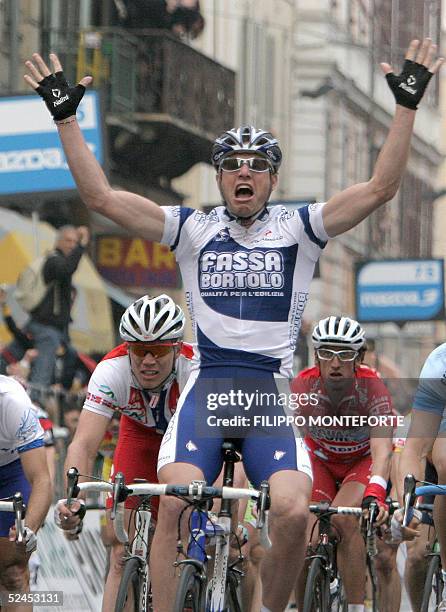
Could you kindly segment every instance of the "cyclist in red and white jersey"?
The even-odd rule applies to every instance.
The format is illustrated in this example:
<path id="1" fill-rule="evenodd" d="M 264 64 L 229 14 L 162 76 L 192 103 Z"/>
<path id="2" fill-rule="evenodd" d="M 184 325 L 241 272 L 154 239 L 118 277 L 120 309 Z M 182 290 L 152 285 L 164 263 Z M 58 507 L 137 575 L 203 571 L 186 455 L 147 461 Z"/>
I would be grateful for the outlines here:
<path id="1" fill-rule="evenodd" d="M 91 474 L 97 453 L 115 411 L 122 413 L 118 441 L 114 456 L 112 474 L 120 471 L 124 473 L 125 481 L 130 482 L 137 478 L 144 478 L 151 482 L 158 482 L 156 469 L 158 453 L 163 434 L 175 409 L 181 389 L 187 379 L 193 351 L 192 346 L 181 343 L 185 320 L 183 311 L 169 296 L 163 295 L 152 298 L 146 295 L 131 304 L 122 316 L 119 331 L 121 337 L 125 342 L 114 349 L 98 364 L 89 382 L 87 395 L 74 438 L 68 449 L 66 468 L 75 466 L 81 474 Z M 105 587 L 103 606 L 104 612 L 113 609 L 122 572 L 123 546 L 116 540 L 112 546 L 110 562 L 110 569 Z M 55 520 L 66 531 L 81 530 L 81 519 L 70 511 L 65 504 L 59 502 Z M 126 512 L 136 505 L 134 497 L 126 502 Z M 111 508 L 111 500 L 107 500 L 107 506 Z"/>
<path id="2" fill-rule="evenodd" d="M 373 500 L 381 507 L 377 520 L 380 524 L 387 516 L 385 502 L 392 450 L 392 427 L 379 426 L 371 429 L 368 423 L 368 417 L 393 417 L 390 394 L 376 371 L 361 364 L 364 351 L 364 331 L 356 320 L 345 317 L 331 316 L 320 321 L 314 329 L 312 338 L 315 351 L 316 366 L 301 371 L 291 384 L 292 392 L 296 394 L 296 413 L 305 419 L 305 441 L 309 450 L 313 473 L 312 501 L 329 501 L 335 506 L 361 506 L 367 510 Z M 365 551 L 357 520 L 352 516 L 338 517 L 333 519 L 340 534 L 338 550 L 338 562 L 344 584 L 350 612 L 362 612 L 364 607 L 365 577 Z M 355 424 L 355 417 L 366 417 L 364 425 Z M 330 422 L 331 417 L 339 417 L 337 421 Z"/>

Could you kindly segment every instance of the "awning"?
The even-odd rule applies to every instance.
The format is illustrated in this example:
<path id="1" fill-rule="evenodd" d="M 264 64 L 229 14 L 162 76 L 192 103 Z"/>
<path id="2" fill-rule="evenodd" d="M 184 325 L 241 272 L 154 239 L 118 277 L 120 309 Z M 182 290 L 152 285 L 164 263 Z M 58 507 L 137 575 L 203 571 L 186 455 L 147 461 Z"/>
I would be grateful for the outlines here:
<path id="1" fill-rule="evenodd" d="M 70 328 L 70 333 L 74 346 L 83 353 L 98 352 L 107 352 L 113 347 L 115 338 L 111 307 L 104 282 L 96 270 L 88 255 L 84 255 L 73 278 L 73 283 L 77 290 L 77 295 L 72 311 L 73 322 Z M 27 315 L 13 299 L 13 289 L 20 271 L 24 268 L 42 252 L 53 250 L 57 231 L 45 222 L 35 222 L 3 207 L 0 216 L 0 282 L 9 285 L 8 300 L 14 317 L 18 325 L 24 325 Z M 0 327 L 0 340 L 5 342 L 11 339 L 3 323 Z"/>
<path id="2" fill-rule="evenodd" d="M 106 281 L 103 281 L 109 298 L 124 308 L 126 308 L 133 302 L 138 298 L 131 296 L 118 287 Z"/>

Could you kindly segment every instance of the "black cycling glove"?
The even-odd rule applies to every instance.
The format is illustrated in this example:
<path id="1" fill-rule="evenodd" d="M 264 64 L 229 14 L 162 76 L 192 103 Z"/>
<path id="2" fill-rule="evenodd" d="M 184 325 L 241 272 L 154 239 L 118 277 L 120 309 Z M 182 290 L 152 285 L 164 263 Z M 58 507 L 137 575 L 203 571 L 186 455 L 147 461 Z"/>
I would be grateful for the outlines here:
<path id="1" fill-rule="evenodd" d="M 396 75 L 392 72 L 386 75 L 387 82 L 394 95 L 397 104 L 413 110 L 417 109 L 418 105 L 422 98 L 429 81 L 433 75 L 425 66 L 416 62 L 406 59 L 401 74 Z"/>
<path id="2" fill-rule="evenodd" d="M 50 74 L 40 81 L 36 91 L 43 99 L 55 121 L 63 120 L 75 114 L 78 106 L 85 92 L 85 88 L 81 83 L 72 88 L 67 81 L 62 71 L 59 71 L 54 74 Z"/>

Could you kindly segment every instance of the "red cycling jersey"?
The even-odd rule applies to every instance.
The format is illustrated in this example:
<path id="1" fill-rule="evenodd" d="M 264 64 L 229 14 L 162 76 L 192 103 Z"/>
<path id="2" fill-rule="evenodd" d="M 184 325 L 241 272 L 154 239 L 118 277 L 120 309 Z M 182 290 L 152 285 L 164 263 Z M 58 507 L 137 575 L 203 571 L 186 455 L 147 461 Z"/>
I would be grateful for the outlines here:
<path id="1" fill-rule="evenodd" d="M 334 406 L 324 386 L 318 365 L 305 369 L 294 378 L 291 384 L 291 392 L 297 394 L 305 394 L 306 401 L 301 404 L 296 400 L 296 415 L 303 416 L 305 420 L 305 440 L 311 455 L 323 460 L 338 463 L 351 463 L 370 453 L 370 425 L 358 426 L 348 426 L 335 424 L 326 426 L 317 423 L 317 419 L 308 417 L 341 416 L 356 416 L 393 415 L 391 396 L 376 370 L 364 365 L 358 365 L 355 371 L 355 377 L 349 390 L 341 400 Z M 317 403 L 312 405 L 307 401 L 310 394 L 317 394 Z"/>
<path id="2" fill-rule="evenodd" d="M 175 410 L 180 393 L 189 375 L 192 365 L 193 349 L 190 345 L 182 343 L 182 348 L 175 365 L 175 377 L 170 378 L 158 392 L 142 389 L 131 370 L 126 344 L 121 344 L 106 355 L 96 368 L 89 382 L 87 395 L 83 409 L 93 412 L 111 419 L 115 411 L 122 414 L 116 448 L 114 454 L 111 475 L 119 471 L 123 472 L 126 483 L 131 482 L 138 478 L 144 478 L 150 482 L 157 482 L 157 458 L 163 434 Z M 125 507 L 135 507 L 139 502 L 136 497 L 131 497 L 125 503 Z M 106 500 L 107 507 L 111 507 L 111 497 Z"/>

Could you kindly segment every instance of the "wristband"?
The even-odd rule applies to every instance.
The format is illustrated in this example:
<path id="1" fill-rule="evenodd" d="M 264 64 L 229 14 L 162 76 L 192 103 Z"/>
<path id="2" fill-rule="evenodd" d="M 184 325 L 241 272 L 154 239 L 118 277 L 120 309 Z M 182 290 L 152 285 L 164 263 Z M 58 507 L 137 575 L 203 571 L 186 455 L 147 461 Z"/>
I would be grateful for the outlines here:
<path id="1" fill-rule="evenodd" d="M 385 503 L 386 497 L 386 488 L 379 484 L 375 482 L 369 482 L 364 492 L 363 499 L 369 497 L 373 497 L 377 499 L 380 503 Z"/>
<path id="2" fill-rule="evenodd" d="M 75 115 L 66 119 L 60 120 L 56 120 L 55 118 L 54 123 L 57 125 L 63 125 L 75 122 L 77 120 Z"/>

